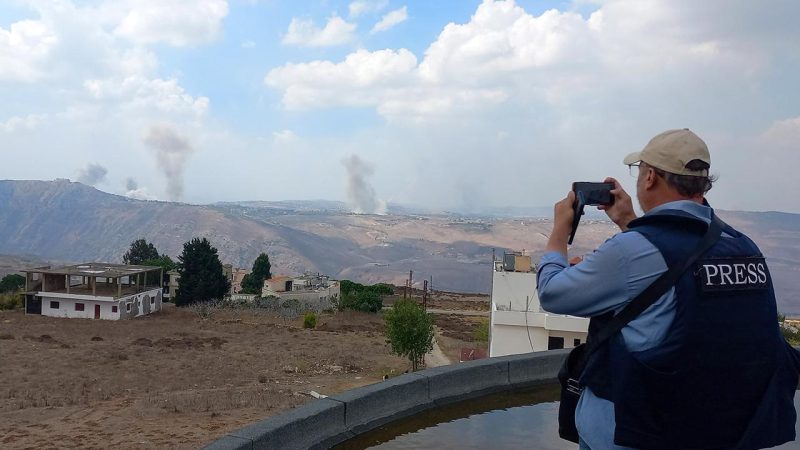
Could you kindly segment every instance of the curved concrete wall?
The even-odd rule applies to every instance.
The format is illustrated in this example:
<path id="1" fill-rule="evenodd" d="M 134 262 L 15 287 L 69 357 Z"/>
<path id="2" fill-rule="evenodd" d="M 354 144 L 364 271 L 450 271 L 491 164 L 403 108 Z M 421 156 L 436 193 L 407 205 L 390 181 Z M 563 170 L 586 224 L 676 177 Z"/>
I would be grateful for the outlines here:
<path id="1" fill-rule="evenodd" d="M 557 381 L 557 373 L 568 353 L 568 349 L 492 358 L 449 365 L 403 375 L 384 381 L 313 401 L 280 415 L 268 418 L 228 434 L 205 448 L 214 450 L 233 449 L 318 449 L 327 448 L 382 425 L 430 408 L 491 393 L 526 387 L 538 384 L 551 384 Z"/>

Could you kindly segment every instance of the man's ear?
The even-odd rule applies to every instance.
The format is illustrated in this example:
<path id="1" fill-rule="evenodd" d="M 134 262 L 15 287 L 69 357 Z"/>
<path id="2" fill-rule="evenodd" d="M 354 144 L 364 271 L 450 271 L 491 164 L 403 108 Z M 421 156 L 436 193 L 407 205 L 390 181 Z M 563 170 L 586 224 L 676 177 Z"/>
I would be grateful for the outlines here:
<path id="1" fill-rule="evenodd" d="M 657 175 L 654 169 L 648 167 L 647 170 L 645 183 L 645 187 L 648 189 L 652 189 L 655 185 L 657 181 Z"/>

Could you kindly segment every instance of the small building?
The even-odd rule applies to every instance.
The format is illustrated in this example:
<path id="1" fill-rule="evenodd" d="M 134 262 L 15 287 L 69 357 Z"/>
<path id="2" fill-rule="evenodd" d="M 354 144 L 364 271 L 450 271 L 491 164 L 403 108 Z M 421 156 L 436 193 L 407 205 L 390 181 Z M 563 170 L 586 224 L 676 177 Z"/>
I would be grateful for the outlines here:
<path id="1" fill-rule="evenodd" d="M 24 270 L 26 275 L 25 306 L 26 314 L 38 314 L 55 317 L 100 319 L 113 320 L 126 319 L 149 314 L 161 310 L 162 304 L 162 267 L 100 263 L 87 263 L 54 269 L 49 266 Z"/>
<path id="2" fill-rule="evenodd" d="M 493 269 L 489 345 L 489 356 L 493 357 L 564 348 L 572 348 L 586 341 L 589 319 L 548 313 L 541 308 L 536 288 L 536 272 L 533 268 L 530 256 L 519 252 L 505 253 L 502 261 L 493 261 Z"/>
<path id="3" fill-rule="evenodd" d="M 167 272 L 164 278 L 163 283 L 163 296 L 166 301 L 173 301 L 179 287 L 180 273 L 175 269 L 174 269 Z"/>
<path id="4" fill-rule="evenodd" d="M 296 277 L 282 276 L 276 276 L 264 281 L 262 292 L 262 297 L 276 297 L 284 300 L 293 299 L 305 302 L 316 303 L 324 309 L 331 307 L 340 299 L 340 285 L 338 281 L 332 280 L 327 276 L 316 274 L 304 274 L 306 275 Z"/>

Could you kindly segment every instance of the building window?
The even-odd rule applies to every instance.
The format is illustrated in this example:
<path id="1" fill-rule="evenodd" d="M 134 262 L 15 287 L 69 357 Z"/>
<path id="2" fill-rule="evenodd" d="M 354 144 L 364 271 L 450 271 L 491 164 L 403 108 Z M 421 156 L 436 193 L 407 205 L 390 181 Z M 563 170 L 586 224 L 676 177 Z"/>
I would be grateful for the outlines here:
<path id="1" fill-rule="evenodd" d="M 576 347 L 580 345 L 581 343 L 581 339 L 574 339 L 573 344 L 574 347 Z"/>
<path id="2" fill-rule="evenodd" d="M 150 304 L 153 305 L 155 304 L 155 299 L 156 298 L 152 297 L 150 299 Z"/>
<path id="3" fill-rule="evenodd" d="M 59 309 L 60 307 L 60 303 L 57 301 L 51 301 L 50 304 L 50 308 L 53 309 Z"/>
<path id="4" fill-rule="evenodd" d="M 117 313 L 118 311 L 118 306 L 114 305 L 112 305 L 112 313 Z"/>
<path id="5" fill-rule="evenodd" d="M 126 311 L 129 312 L 131 311 L 131 303 L 126 303 Z"/>
<path id="6" fill-rule="evenodd" d="M 563 349 L 564 347 L 564 338 L 562 337 L 556 337 L 550 336 L 548 339 L 548 350 L 559 349 Z"/>
<path id="7" fill-rule="evenodd" d="M 82 303 L 75 303 L 75 311 L 84 311 L 84 304 Z"/>

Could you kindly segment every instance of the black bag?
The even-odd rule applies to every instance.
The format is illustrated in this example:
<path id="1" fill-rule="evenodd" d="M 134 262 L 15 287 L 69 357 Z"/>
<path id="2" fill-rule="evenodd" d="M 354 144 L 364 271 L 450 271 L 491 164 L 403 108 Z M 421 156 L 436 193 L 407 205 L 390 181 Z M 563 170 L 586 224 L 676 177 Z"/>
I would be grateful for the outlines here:
<path id="1" fill-rule="evenodd" d="M 582 390 L 578 382 L 581 373 L 576 370 L 587 346 L 583 343 L 572 349 L 559 371 L 558 375 L 558 379 L 561 385 L 561 391 L 558 420 L 559 426 L 559 436 L 563 439 L 573 442 L 578 443 L 579 439 L 575 421 L 575 414 Z"/>
<path id="2" fill-rule="evenodd" d="M 698 246 L 682 265 L 672 266 L 636 297 L 605 326 L 595 335 L 590 336 L 587 342 L 576 347 L 569 353 L 558 373 L 558 379 L 561 385 L 561 396 L 558 419 L 559 423 L 559 436 L 564 439 L 579 444 L 579 438 L 575 422 L 575 414 L 577 406 L 583 387 L 579 382 L 589 356 L 611 337 L 617 333 L 629 322 L 635 318 L 654 303 L 676 283 L 684 272 L 690 268 L 699 257 L 713 246 L 720 237 L 724 224 L 715 214 Z"/>

